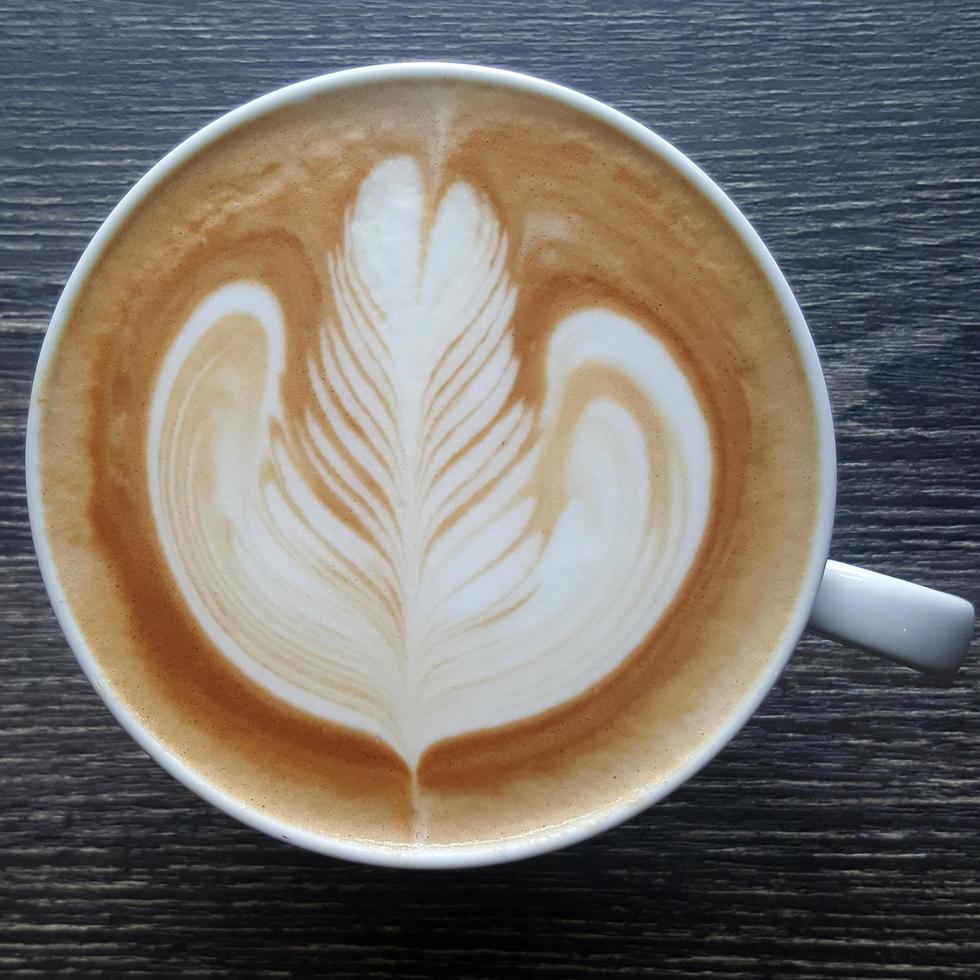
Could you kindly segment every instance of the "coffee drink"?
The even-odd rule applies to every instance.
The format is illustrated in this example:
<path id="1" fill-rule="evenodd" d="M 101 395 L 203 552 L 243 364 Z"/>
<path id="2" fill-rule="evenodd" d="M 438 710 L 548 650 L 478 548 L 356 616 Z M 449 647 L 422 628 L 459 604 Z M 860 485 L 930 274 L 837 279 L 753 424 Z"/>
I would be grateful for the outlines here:
<path id="1" fill-rule="evenodd" d="M 628 800 L 673 772 L 730 717 L 786 632 L 814 541 L 819 457 L 812 397 L 788 322 L 764 272 L 716 206 L 666 161 L 609 124 L 544 96 L 468 80 L 363 83 L 302 98 L 224 133 L 159 183 L 107 242 L 77 296 L 42 383 L 40 440 L 43 517 L 69 607 L 109 684 L 152 736 L 210 783 L 271 816 L 330 836 L 404 846 L 484 842 L 542 833 Z"/>

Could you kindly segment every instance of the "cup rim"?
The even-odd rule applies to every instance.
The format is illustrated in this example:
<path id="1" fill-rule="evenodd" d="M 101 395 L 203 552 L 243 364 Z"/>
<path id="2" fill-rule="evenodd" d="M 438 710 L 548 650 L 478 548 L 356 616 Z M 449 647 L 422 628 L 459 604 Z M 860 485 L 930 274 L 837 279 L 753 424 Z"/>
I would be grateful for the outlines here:
<path id="1" fill-rule="evenodd" d="M 407 868 L 442 869 L 489 865 L 535 856 L 584 840 L 629 819 L 668 795 L 706 765 L 746 723 L 776 682 L 804 629 L 828 559 L 836 496 L 836 449 L 829 397 L 814 343 L 796 299 L 768 249 L 743 214 L 706 173 L 663 138 L 628 115 L 574 89 L 525 74 L 497 68 L 438 61 L 423 61 L 373 65 L 325 74 L 276 89 L 227 112 L 182 141 L 144 174 L 114 207 L 82 253 L 61 294 L 43 340 L 33 382 L 27 424 L 25 464 L 28 511 L 34 545 L 46 590 L 62 631 L 81 668 L 116 720 L 151 758 L 178 781 L 228 815 L 268 835 L 318 853 L 372 865 Z M 698 745 L 683 765 L 630 801 L 572 820 L 560 827 L 488 843 L 398 845 L 346 840 L 307 830 L 261 813 L 202 778 L 143 727 L 111 687 L 82 634 L 62 588 L 46 534 L 39 464 L 40 405 L 48 368 L 79 291 L 107 245 L 140 202 L 185 161 L 222 136 L 249 121 L 324 92 L 382 81 L 407 81 L 420 79 L 474 81 L 551 98 L 613 127 L 668 162 L 713 203 L 749 249 L 773 289 L 787 319 L 804 369 L 815 413 L 819 458 L 819 486 L 817 514 L 807 567 L 794 609 L 764 671 L 715 735 Z"/>

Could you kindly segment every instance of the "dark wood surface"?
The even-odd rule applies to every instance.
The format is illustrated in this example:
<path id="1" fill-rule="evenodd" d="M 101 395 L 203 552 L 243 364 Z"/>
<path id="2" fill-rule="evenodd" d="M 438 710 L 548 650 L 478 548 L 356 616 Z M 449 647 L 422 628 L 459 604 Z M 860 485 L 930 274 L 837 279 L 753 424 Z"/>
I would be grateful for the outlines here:
<path id="1" fill-rule="evenodd" d="M 632 114 L 672 141 L 712 174 L 754 222 L 797 291 L 823 359 L 838 426 L 840 483 L 834 555 L 978 599 L 980 536 L 980 4 L 975 2 L 585 3 L 546 1 L 267 3 L 225 0 L 191 3 L 0 2 L 0 976 L 81 975 L 503 977 L 975 977 L 980 975 L 980 659 L 947 687 L 815 638 L 806 640 L 757 716 L 718 758 L 672 798 L 611 833 L 560 853 L 500 868 L 452 873 L 407 873 L 342 864 L 266 839 L 210 808 L 164 774 L 118 729 L 75 665 L 47 603 L 32 552 L 23 491 L 23 433 L 32 373 L 47 320 L 78 254 L 118 197 L 167 149 L 224 110 L 287 82 L 357 64 L 414 58 L 466 60 L 521 69 L 577 87 Z"/>

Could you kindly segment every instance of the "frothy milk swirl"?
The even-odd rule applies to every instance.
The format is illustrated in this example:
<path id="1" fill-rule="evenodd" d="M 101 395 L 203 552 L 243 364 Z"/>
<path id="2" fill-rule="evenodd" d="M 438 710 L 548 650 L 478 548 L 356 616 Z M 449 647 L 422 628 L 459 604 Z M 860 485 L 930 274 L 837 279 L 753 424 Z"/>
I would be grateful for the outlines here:
<path id="1" fill-rule="evenodd" d="M 642 642 L 675 597 L 698 552 L 708 518 L 713 468 L 708 427 L 687 379 L 666 348 L 638 324 L 611 310 L 585 306 L 553 325 L 544 360 L 543 397 L 535 403 L 520 394 L 511 322 L 521 284 L 508 267 L 507 233 L 489 200 L 468 183 L 454 182 L 437 202 L 429 201 L 420 168 L 411 156 L 392 156 L 368 173 L 345 217 L 343 244 L 326 256 L 334 308 L 300 377 L 288 358 L 290 329 L 271 282 L 233 281 L 215 290 L 190 314 L 163 361 L 151 398 L 146 459 L 154 523 L 169 569 L 192 614 L 221 653 L 255 682 L 300 709 L 383 740 L 414 768 L 427 748 L 446 738 L 527 719 L 583 693 L 619 666 Z M 286 401 L 285 385 L 304 396 Z"/>

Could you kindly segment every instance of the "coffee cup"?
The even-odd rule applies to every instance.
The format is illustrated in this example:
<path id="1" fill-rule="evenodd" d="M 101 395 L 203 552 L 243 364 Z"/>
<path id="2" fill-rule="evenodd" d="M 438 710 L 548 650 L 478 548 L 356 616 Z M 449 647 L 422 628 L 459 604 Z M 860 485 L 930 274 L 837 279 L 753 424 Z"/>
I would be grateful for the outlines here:
<path id="1" fill-rule="evenodd" d="M 747 219 L 708 177 L 670 144 L 616 110 L 578 93 L 525 75 L 474 66 L 427 63 L 357 68 L 286 87 L 226 114 L 174 149 L 130 190 L 96 234 L 67 283 L 41 348 L 26 439 L 28 502 L 38 561 L 57 618 L 82 668 L 122 726 L 170 774 L 230 815 L 277 838 L 337 857 L 396 867 L 464 867 L 516 859 L 570 844 L 618 823 L 662 798 L 704 766 L 752 716 L 807 628 L 924 671 L 955 673 L 972 638 L 974 610 L 966 600 L 828 559 L 837 474 L 831 408 L 813 342 L 789 286 Z"/>

